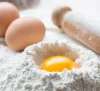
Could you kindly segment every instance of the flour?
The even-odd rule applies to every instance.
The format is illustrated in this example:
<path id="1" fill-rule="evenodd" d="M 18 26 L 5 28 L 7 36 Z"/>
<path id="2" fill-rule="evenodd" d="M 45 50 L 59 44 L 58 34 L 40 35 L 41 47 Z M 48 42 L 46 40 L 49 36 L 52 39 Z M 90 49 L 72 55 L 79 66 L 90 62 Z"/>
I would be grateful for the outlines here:
<path id="1" fill-rule="evenodd" d="M 39 43 L 35 45 L 28 46 L 22 53 L 16 53 L 15 55 L 14 53 L 14 52 L 10 50 L 6 47 L 2 46 L 0 46 L 1 47 L 9 52 L 9 53 L 14 54 L 13 59 L 12 57 L 6 58 L 7 53 L 3 54 L 5 56 L 1 58 L 0 57 L 0 61 L 5 60 L 3 61 L 7 60 L 8 61 L 4 64 L 0 66 L 0 91 L 100 91 L 100 63 L 96 55 L 92 52 L 84 48 L 71 43 L 67 41 L 54 41 L 52 42 L 45 42 Z M 61 55 L 63 55 L 71 57 L 70 55 L 72 54 L 73 55 L 72 57 L 75 61 L 77 63 L 81 63 L 82 65 L 83 66 L 79 69 L 74 69 L 71 71 L 64 69 L 63 72 L 50 72 L 43 71 L 39 69 L 39 66 L 44 59 L 50 56 L 55 55 L 59 55 L 60 53 L 61 52 Z M 37 61 L 39 65 L 37 65 L 36 66 L 35 61 Z M 59 52 L 59 50 L 63 50 L 62 51 Z M 46 54 L 47 52 L 47 56 Z"/>

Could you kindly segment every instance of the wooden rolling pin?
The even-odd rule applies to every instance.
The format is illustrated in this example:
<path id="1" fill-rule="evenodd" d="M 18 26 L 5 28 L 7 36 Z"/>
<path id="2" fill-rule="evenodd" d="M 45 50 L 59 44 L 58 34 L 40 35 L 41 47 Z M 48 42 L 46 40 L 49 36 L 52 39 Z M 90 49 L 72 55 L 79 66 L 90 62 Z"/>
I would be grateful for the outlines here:
<path id="1" fill-rule="evenodd" d="M 55 9 L 54 10 L 52 13 L 52 19 L 53 23 L 59 27 L 61 27 L 64 32 L 68 35 L 80 42 L 82 43 L 94 51 L 100 54 L 100 20 L 99 23 L 92 19 L 86 16 L 81 13 L 72 11 L 71 8 L 67 7 L 68 6 L 64 6 L 62 7 L 58 7 Z"/>

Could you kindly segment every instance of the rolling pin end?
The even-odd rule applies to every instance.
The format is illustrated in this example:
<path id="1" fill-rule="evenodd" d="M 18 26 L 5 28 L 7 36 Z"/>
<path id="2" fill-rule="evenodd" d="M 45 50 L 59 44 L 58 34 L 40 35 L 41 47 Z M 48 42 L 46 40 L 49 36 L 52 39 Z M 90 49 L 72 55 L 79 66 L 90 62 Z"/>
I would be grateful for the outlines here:
<path id="1" fill-rule="evenodd" d="M 55 25 L 59 27 L 61 27 L 62 23 L 62 22 L 64 18 L 65 13 L 66 13 L 72 10 L 70 7 L 66 6 L 59 6 L 57 7 L 56 7 L 52 13 L 52 20 Z"/>

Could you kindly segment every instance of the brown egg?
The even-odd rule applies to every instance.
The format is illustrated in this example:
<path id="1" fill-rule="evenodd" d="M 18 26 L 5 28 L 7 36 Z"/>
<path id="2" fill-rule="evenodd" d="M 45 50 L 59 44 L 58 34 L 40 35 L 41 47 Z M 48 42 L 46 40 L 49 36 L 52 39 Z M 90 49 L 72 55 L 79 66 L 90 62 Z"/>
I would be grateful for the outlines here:
<path id="1" fill-rule="evenodd" d="M 26 17 L 18 19 L 17 19 L 14 21 L 12 23 L 8 28 L 6 33 L 5 38 L 7 45 L 12 49 L 16 51 L 20 51 L 25 50 L 23 49 L 29 45 L 34 44 L 35 44 L 43 40 L 45 33 L 45 27 L 43 23 L 38 19 L 33 17 Z"/>
<path id="2" fill-rule="evenodd" d="M 5 36 L 5 33 L 8 27 L 11 23 L 13 21 L 19 17 L 19 12 L 17 8 L 12 4 L 7 2 L 0 2 L 0 36 Z"/>

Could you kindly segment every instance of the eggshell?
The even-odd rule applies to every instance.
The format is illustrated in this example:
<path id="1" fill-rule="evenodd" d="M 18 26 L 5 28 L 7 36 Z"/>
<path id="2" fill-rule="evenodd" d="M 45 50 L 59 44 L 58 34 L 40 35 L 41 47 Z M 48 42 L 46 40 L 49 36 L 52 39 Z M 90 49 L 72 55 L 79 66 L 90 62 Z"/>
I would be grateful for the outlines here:
<path id="1" fill-rule="evenodd" d="M 29 45 L 38 43 L 39 42 L 43 40 L 45 33 L 45 27 L 43 23 L 38 19 L 34 17 L 26 17 L 18 19 L 17 19 L 13 22 L 12 23 L 7 30 L 5 38 L 7 45 L 12 49 L 16 51 L 21 51 L 26 47 Z"/>
<path id="2" fill-rule="evenodd" d="M 0 2 L 0 36 L 5 36 L 5 33 L 8 27 L 11 23 L 13 21 L 19 17 L 19 12 L 17 8 L 12 4 L 7 2 Z"/>

